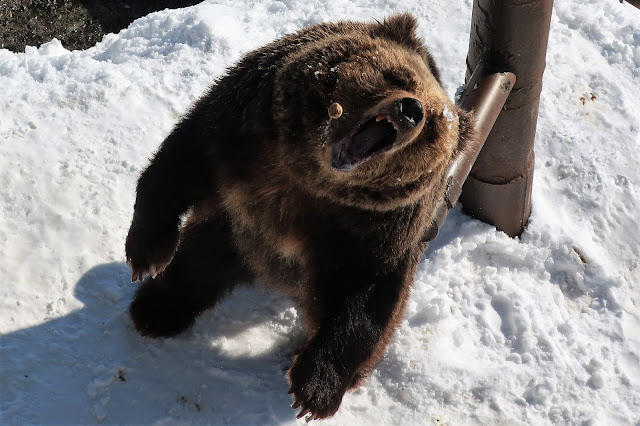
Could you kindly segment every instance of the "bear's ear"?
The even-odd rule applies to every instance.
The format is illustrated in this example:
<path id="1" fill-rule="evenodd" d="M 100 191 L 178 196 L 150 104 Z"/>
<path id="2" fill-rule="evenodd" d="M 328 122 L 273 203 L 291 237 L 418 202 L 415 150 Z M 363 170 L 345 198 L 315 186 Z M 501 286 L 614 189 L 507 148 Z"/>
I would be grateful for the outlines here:
<path id="1" fill-rule="evenodd" d="M 386 38 L 400 44 L 414 49 L 421 45 L 421 44 L 416 35 L 417 21 L 411 14 L 407 13 L 393 15 L 385 19 L 383 22 L 375 24 L 372 29 L 372 36 Z"/>
<path id="2" fill-rule="evenodd" d="M 372 37 L 382 37 L 414 50 L 422 56 L 429 67 L 433 75 L 440 84 L 441 82 L 440 73 L 431 54 L 418 37 L 416 33 L 417 25 L 417 21 L 414 16 L 408 13 L 402 13 L 393 15 L 387 18 L 381 23 L 374 24 L 371 30 Z"/>

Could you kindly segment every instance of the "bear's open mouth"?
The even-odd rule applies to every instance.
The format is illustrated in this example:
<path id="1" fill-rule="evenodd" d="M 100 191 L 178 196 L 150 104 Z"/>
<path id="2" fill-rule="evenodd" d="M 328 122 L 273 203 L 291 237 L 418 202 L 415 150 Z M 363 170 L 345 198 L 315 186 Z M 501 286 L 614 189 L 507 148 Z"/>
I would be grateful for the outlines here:
<path id="1" fill-rule="evenodd" d="M 388 115 L 382 114 L 371 118 L 358 127 L 354 134 L 341 140 L 335 147 L 334 154 L 332 161 L 332 167 L 337 170 L 348 171 L 362 162 L 368 159 L 391 149 L 397 138 L 397 130 Z"/>

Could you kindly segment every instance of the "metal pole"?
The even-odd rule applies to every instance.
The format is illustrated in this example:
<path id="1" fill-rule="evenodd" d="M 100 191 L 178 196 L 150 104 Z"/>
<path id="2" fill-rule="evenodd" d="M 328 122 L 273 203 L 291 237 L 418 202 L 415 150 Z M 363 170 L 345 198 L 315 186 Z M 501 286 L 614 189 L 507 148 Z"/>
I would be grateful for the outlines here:
<path id="1" fill-rule="evenodd" d="M 504 109 L 499 116 L 464 185 L 460 199 L 465 210 L 475 217 L 492 224 L 509 235 L 516 236 L 522 232 L 530 214 L 531 206 L 530 200 L 534 162 L 533 146 L 549 31 L 553 0 L 474 0 L 467 67 L 466 81 L 470 80 L 472 72 L 481 61 L 487 62 L 489 69 L 510 71 L 517 75 L 517 82 L 505 104 Z"/>
<path id="2" fill-rule="evenodd" d="M 624 0 L 628 3 L 640 9 L 640 0 Z M 623 0 L 620 0 L 620 3 L 623 3 Z"/>
<path id="3" fill-rule="evenodd" d="M 509 72 L 486 75 L 486 67 L 481 63 L 474 72 L 466 88 L 457 102 L 458 106 L 467 111 L 473 111 L 476 136 L 460 155 L 450 166 L 448 171 L 447 188 L 444 200 L 435 211 L 432 224 L 423 237 L 423 241 L 430 241 L 436 236 L 443 223 L 449 211 L 455 204 L 462 190 L 462 185 L 467 177 L 482 147 L 516 82 L 516 76 Z"/>

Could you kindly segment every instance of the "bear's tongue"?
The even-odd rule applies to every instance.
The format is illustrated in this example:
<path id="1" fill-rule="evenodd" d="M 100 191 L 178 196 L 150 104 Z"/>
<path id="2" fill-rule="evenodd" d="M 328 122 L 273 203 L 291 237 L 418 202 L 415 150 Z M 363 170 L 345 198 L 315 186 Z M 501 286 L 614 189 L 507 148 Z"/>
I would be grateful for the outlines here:
<path id="1" fill-rule="evenodd" d="M 375 117 L 363 124 L 356 134 L 352 138 L 350 143 L 346 148 L 344 154 L 344 161 L 348 164 L 354 164 L 363 160 L 369 157 L 373 154 L 389 148 L 395 141 L 396 130 L 390 122 L 386 120 L 376 121 Z"/>

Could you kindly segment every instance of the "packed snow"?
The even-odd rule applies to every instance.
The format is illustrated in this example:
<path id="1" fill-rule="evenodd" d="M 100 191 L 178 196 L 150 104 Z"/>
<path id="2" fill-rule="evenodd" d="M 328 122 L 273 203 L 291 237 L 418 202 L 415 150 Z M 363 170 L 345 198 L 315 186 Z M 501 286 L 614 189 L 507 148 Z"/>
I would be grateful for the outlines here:
<path id="1" fill-rule="evenodd" d="M 0 50 L 0 423 L 300 424 L 291 408 L 285 372 L 304 335 L 299 315 L 289 299 L 254 287 L 240 288 L 215 310 L 203 315 L 192 330 L 174 339 L 152 340 L 136 335 L 126 311 L 136 287 L 124 262 L 124 241 L 132 215 L 136 178 L 174 124 L 210 83 L 247 51 L 312 23 L 343 19 L 372 20 L 400 11 L 411 11 L 420 21 L 419 32 L 441 66 L 446 91 L 453 96 L 463 81 L 472 1 L 223 0 L 149 14 L 85 51 L 68 51 L 55 39 L 39 47 L 27 47 L 23 54 Z M 536 141 L 536 163 L 531 220 L 521 237 L 513 239 L 455 208 L 421 263 L 406 314 L 384 358 L 363 388 L 346 395 L 339 411 L 326 425 L 589 424 L 640 425 L 640 50 L 640 10 L 614 0 L 558 0 L 554 8 Z"/>

